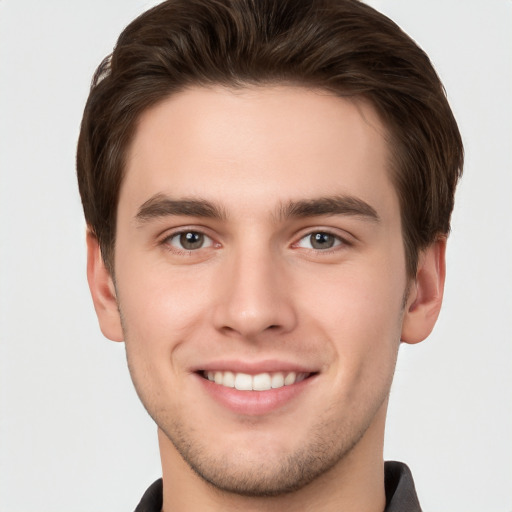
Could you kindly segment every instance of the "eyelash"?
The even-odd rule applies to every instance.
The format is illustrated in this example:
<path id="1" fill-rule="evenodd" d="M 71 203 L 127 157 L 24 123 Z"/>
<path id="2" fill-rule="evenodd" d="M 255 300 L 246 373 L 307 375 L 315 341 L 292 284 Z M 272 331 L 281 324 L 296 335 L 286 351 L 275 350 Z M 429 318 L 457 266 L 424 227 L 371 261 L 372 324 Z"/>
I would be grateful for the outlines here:
<path id="1" fill-rule="evenodd" d="M 161 242 L 162 245 L 166 247 L 168 251 L 179 253 L 177 254 L 191 255 L 195 252 L 201 249 L 208 248 L 216 245 L 220 246 L 220 244 L 216 244 L 214 240 L 209 236 L 205 233 L 200 230 L 194 229 L 183 229 L 179 231 L 174 232 L 166 236 Z M 183 247 L 178 247 L 172 244 L 173 239 L 180 240 L 181 237 L 188 235 L 199 235 L 208 245 L 201 244 L 201 246 L 193 249 L 187 249 Z"/>
<path id="2" fill-rule="evenodd" d="M 303 247 L 305 250 L 314 252 L 316 254 L 320 254 L 327 255 L 337 251 L 341 250 L 345 247 L 348 247 L 352 245 L 347 239 L 343 237 L 328 230 L 316 229 L 318 230 L 309 231 L 305 234 L 296 242 L 291 246 L 296 248 L 300 248 L 299 244 L 305 240 L 311 240 L 313 236 L 326 236 L 334 238 L 334 246 L 326 248 L 323 249 L 311 247 Z"/>
<path id="3" fill-rule="evenodd" d="M 165 236 L 159 244 L 165 246 L 168 251 L 183 255 L 191 256 L 194 253 L 202 249 L 213 247 L 220 247 L 221 244 L 214 241 L 214 239 L 199 229 L 182 229 Z M 343 237 L 328 230 L 317 229 L 307 232 L 291 245 L 292 248 L 301 248 L 300 243 L 305 240 L 311 240 L 311 237 L 320 235 L 334 238 L 334 246 L 323 249 L 312 247 L 301 247 L 316 254 L 323 254 L 327 255 L 340 250 L 344 247 L 349 247 L 353 244 Z M 207 245 L 203 243 L 199 247 L 191 249 L 187 249 L 183 247 L 178 247 L 171 242 L 174 240 L 180 240 L 180 238 L 188 235 L 195 235 L 203 238 Z"/>

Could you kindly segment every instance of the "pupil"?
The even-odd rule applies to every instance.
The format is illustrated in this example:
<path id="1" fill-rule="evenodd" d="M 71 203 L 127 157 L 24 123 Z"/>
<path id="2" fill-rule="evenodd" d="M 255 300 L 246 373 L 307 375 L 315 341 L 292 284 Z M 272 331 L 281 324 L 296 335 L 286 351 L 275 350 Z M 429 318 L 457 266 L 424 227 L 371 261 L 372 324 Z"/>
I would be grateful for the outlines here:
<path id="1" fill-rule="evenodd" d="M 327 233 L 316 233 L 311 236 L 311 244 L 313 248 L 318 249 L 327 249 L 333 247 L 334 243 L 334 237 Z"/>
<path id="2" fill-rule="evenodd" d="M 183 248 L 190 250 L 199 248 L 203 245 L 204 237 L 201 233 L 192 232 L 188 232 L 180 235 L 180 242 Z"/>

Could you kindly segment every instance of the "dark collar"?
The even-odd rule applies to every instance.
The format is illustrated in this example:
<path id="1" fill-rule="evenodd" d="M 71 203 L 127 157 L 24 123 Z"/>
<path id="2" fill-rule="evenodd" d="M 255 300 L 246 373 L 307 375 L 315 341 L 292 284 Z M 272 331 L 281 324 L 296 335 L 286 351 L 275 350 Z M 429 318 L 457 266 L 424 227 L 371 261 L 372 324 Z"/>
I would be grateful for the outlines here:
<path id="1" fill-rule="evenodd" d="M 417 497 L 412 475 L 408 467 L 402 463 L 393 461 L 389 461 L 385 463 L 385 479 L 386 505 L 385 512 L 421 512 L 421 508 Z M 156 481 L 147 489 L 135 511 L 136 512 L 161 512 L 163 499 L 163 485 L 162 478 Z"/>
<path id="2" fill-rule="evenodd" d="M 412 475 L 407 465 L 394 461 L 387 461 L 385 464 L 385 479 L 386 507 L 385 512 L 421 512 L 421 508 L 418 500 Z"/>
<path id="3" fill-rule="evenodd" d="M 146 491 L 143 496 L 140 502 L 136 508 L 134 512 L 161 512 L 163 504 L 163 480 L 160 478 L 153 483 Z"/>

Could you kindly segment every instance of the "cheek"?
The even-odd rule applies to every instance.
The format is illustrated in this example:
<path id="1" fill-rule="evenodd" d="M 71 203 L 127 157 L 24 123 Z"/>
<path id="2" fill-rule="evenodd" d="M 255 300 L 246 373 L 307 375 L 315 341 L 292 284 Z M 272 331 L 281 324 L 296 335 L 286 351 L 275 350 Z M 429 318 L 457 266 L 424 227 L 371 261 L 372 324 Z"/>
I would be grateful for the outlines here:
<path id="1" fill-rule="evenodd" d="M 297 296 L 308 296 L 307 303 L 303 305 L 305 309 L 309 309 L 315 316 L 324 318 L 326 322 L 343 329 L 350 328 L 360 332 L 372 333 L 376 336 L 383 335 L 392 327 L 396 327 L 397 318 L 401 313 L 405 284 L 405 278 L 401 276 L 401 268 L 394 272 L 383 268 L 381 272 L 372 265 L 360 266 L 353 265 L 344 267 L 337 272 L 326 273 L 323 277 L 317 275 L 302 283 L 303 292 L 296 292 Z"/>
<path id="2" fill-rule="evenodd" d="M 185 396 L 182 386 L 185 369 L 182 363 L 184 346 L 186 354 L 187 341 L 197 334 L 198 324 L 205 301 L 205 294 L 193 287 L 183 287 L 179 280 L 166 277 L 164 272 L 139 273 L 135 275 L 127 274 L 124 280 L 118 279 L 122 285 L 119 289 L 119 305 L 122 317 L 127 358 L 130 372 L 134 385 L 141 400 L 156 421 L 159 414 L 160 398 L 168 390 L 172 390 L 175 400 L 164 400 L 170 408 L 173 404 L 179 408 L 180 401 L 175 397 Z"/>
<path id="3" fill-rule="evenodd" d="M 143 273 L 144 265 L 140 265 L 137 272 L 125 272 L 119 275 L 118 299 L 123 322 L 126 350 L 132 378 L 138 382 L 163 388 L 179 385 L 179 380 L 175 380 L 176 375 L 183 371 L 179 361 L 188 340 L 198 337 L 198 333 L 203 327 L 203 320 L 206 314 L 209 298 L 204 287 L 199 286 L 200 279 L 184 282 L 183 278 L 162 269 L 154 268 Z"/>
<path id="4" fill-rule="evenodd" d="M 145 334 L 163 332 L 168 336 L 172 333 L 179 334 L 205 306 L 207 288 L 204 284 L 204 278 L 199 271 L 192 278 L 188 277 L 186 272 L 173 272 L 164 264 L 158 264 L 149 265 L 144 261 L 129 266 L 138 271 L 132 271 L 128 268 L 122 269 L 124 274 L 119 276 L 119 298 L 127 325 L 130 329 L 137 330 L 138 334 Z"/>
<path id="5" fill-rule="evenodd" d="M 321 291 L 310 298 L 307 304 L 303 304 L 304 317 L 309 319 L 314 330 L 321 330 L 331 345 L 341 368 L 340 378 L 355 380 L 362 378 L 372 379 L 392 373 L 394 366 L 400 338 L 402 315 L 402 304 L 405 285 L 405 279 L 398 270 L 398 277 L 392 272 L 372 272 L 368 270 L 373 267 L 357 268 L 353 266 L 325 280 Z"/>

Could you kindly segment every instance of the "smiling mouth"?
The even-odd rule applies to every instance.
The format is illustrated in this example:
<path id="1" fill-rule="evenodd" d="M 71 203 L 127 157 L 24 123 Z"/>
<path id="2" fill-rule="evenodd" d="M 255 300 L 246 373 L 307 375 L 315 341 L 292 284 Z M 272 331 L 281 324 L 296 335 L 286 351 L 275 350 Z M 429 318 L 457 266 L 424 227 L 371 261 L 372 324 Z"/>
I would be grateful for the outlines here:
<path id="1" fill-rule="evenodd" d="M 254 375 L 239 372 L 223 371 L 204 371 L 199 374 L 206 379 L 218 385 L 243 391 L 263 391 L 280 388 L 298 383 L 312 376 L 312 373 L 288 372 L 281 372 L 261 373 Z"/>

